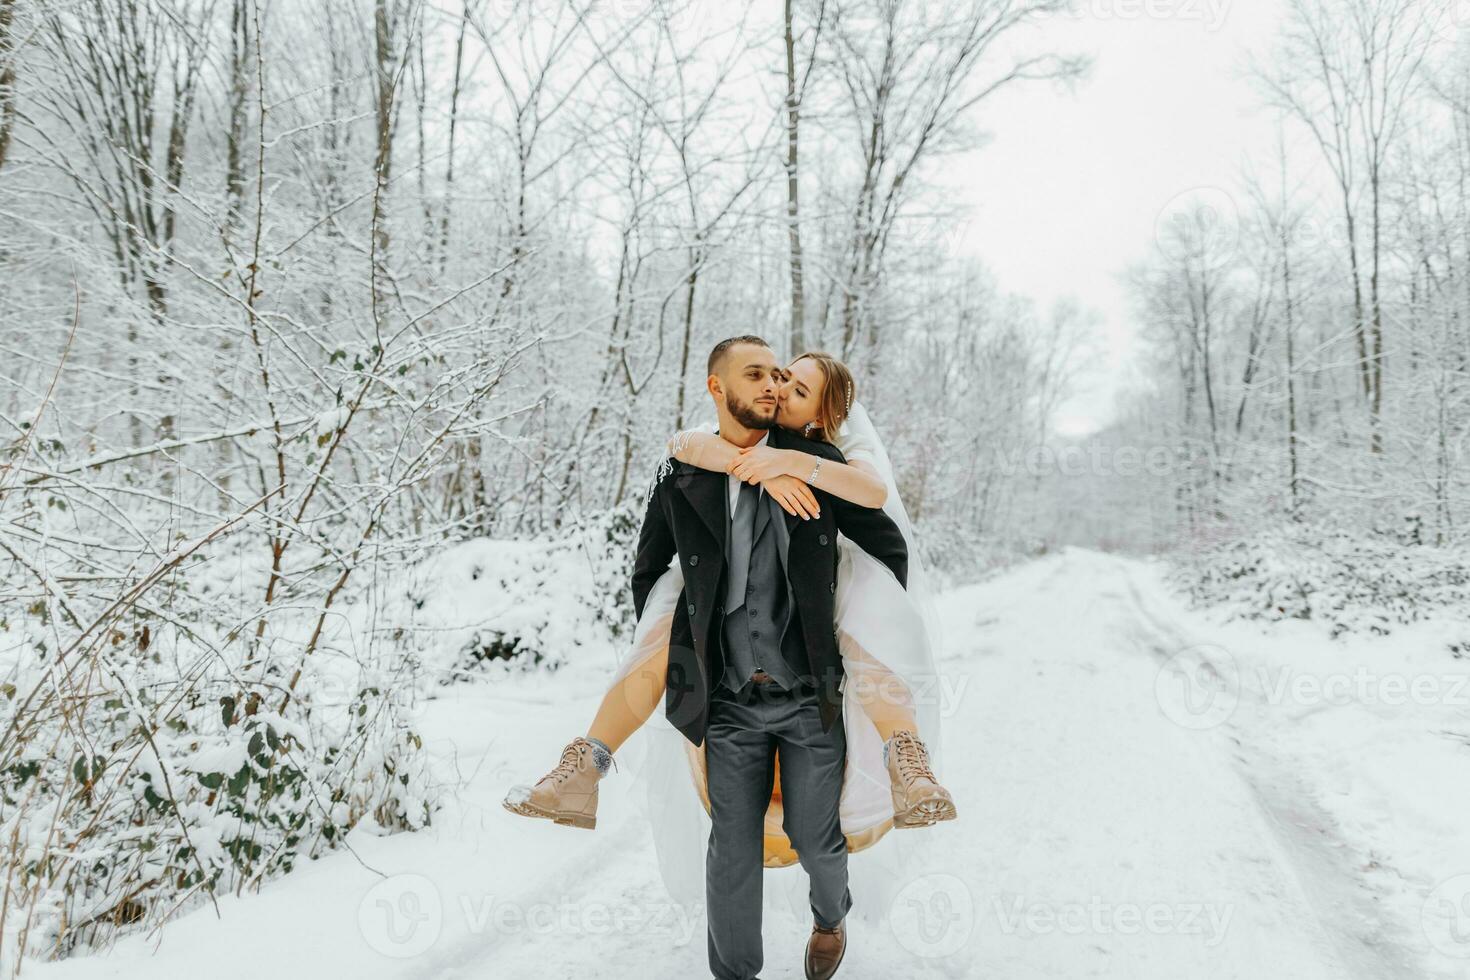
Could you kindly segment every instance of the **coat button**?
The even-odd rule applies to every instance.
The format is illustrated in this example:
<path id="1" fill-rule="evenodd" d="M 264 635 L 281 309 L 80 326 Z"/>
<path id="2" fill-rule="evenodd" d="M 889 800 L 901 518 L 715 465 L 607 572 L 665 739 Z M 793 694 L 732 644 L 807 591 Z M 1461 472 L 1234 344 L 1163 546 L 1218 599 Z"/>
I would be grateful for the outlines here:
<path id="1" fill-rule="evenodd" d="M 835 593 L 835 582 L 831 582 L 829 585 L 829 592 L 836 594 Z"/>
<path id="2" fill-rule="evenodd" d="M 690 556 L 688 562 L 691 567 L 696 566 L 699 561 L 699 557 L 696 553 Z"/>
<path id="3" fill-rule="evenodd" d="M 695 615 L 695 606 L 693 603 L 689 603 L 687 607 L 688 613 L 691 617 Z"/>
<path id="4" fill-rule="evenodd" d="M 828 536 L 822 533 L 819 537 L 819 544 L 823 546 L 828 545 Z"/>

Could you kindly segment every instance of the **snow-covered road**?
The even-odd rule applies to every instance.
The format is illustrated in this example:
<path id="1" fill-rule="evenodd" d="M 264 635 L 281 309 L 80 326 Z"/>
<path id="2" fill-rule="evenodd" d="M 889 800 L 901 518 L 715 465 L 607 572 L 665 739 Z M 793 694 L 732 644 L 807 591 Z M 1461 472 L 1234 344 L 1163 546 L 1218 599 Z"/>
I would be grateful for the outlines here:
<path id="1" fill-rule="evenodd" d="M 1433 948 L 1418 914 L 1427 888 L 1344 834 L 1302 762 L 1270 726 L 1285 723 L 1262 708 L 1229 651 L 1163 589 L 1152 564 L 1071 549 L 945 596 L 947 694 L 941 775 L 957 799 L 960 820 L 928 830 L 923 858 L 910 867 L 883 926 L 853 925 L 842 978 L 1158 978 L 1162 980 L 1408 980 L 1466 975 L 1459 949 Z M 168 927 L 156 957 L 138 939 L 122 943 L 112 956 L 39 969 L 38 975 L 313 976 L 488 978 L 689 978 L 707 975 L 702 909 L 671 904 L 658 876 L 649 834 L 622 773 L 605 781 L 597 831 L 589 833 L 510 816 L 497 806 L 507 784 L 540 774 L 591 715 L 610 665 L 597 663 L 542 677 L 454 687 L 430 705 L 424 733 L 463 781 L 449 809 L 427 833 L 382 838 L 353 834 L 354 850 L 304 867 L 256 897 L 225 903 L 223 920 L 201 910 Z M 809 920 L 767 914 L 764 978 L 797 978 Z"/>

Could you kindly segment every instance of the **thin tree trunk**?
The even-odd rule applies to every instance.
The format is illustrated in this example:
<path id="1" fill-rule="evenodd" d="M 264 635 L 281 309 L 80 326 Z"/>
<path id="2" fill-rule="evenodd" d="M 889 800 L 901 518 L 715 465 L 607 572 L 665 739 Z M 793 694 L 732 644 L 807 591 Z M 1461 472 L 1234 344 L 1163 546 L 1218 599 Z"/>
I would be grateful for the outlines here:
<path id="1" fill-rule="evenodd" d="M 381 316 L 382 282 L 390 240 L 386 219 L 388 188 L 391 181 L 393 138 L 393 106 L 395 95 L 395 75 L 393 63 L 393 19 L 388 9 L 389 0 L 376 0 L 375 7 L 376 131 L 376 147 L 374 167 L 376 185 L 372 205 L 373 250 L 372 263 L 372 300 L 375 321 Z"/>
<path id="2" fill-rule="evenodd" d="M 235 230 L 241 215 L 245 182 L 244 171 L 244 148 L 246 141 L 247 113 L 246 109 L 249 74 L 250 42 L 248 0 L 235 0 L 232 10 L 231 27 L 229 126 L 226 139 L 226 164 L 225 185 L 226 211 L 224 223 L 224 235 L 227 247 L 233 243 Z M 222 349 L 229 349 L 227 336 Z"/>
<path id="3" fill-rule="evenodd" d="M 13 24 L 14 0 L 0 0 L 0 168 L 4 167 L 12 137 L 15 118 L 15 96 L 16 74 L 14 60 Z"/>
<path id="4" fill-rule="evenodd" d="M 1248 333 L 1246 359 L 1241 378 L 1241 393 L 1237 408 L 1234 424 L 1234 435 L 1238 439 L 1242 433 L 1244 419 L 1252 385 L 1261 365 L 1262 353 L 1269 340 L 1268 328 L 1269 324 L 1269 289 L 1266 298 L 1258 302 L 1256 307 L 1252 312 L 1250 328 Z"/>
<path id="5" fill-rule="evenodd" d="M 1284 222 L 1281 237 L 1283 253 L 1282 264 L 1282 274 L 1284 301 L 1285 354 L 1286 358 L 1285 375 L 1287 393 L 1289 488 L 1291 500 L 1290 512 L 1294 520 L 1299 520 L 1301 509 L 1299 467 L 1298 427 L 1295 376 L 1295 314 L 1290 261 L 1290 237 Z"/>
<path id="6" fill-rule="evenodd" d="M 439 240 L 439 270 L 442 275 L 447 267 L 451 228 L 451 216 L 453 205 L 454 171 L 459 100 L 462 86 L 462 69 L 465 40 L 470 18 L 469 0 L 465 0 L 456 41 L 453 75 L 450 98 L 446 161 L 444 198 L 441 216 Z"/>
<path id="7" fill-rule="evenodd" d="M 803 271 L 803 259 L 799 220 L 799 117 L 800 109 L 797 94 L 793 21 L 793 0 L 785 0 L 785 34 L 787 93 L 786 99 L 787 121 L 787 221 L 790 252 L 791 305 L 790 326 L 790 348 L 792 355 L 806 350 Z"/>
<path id="8" fill-rule="evenodd" d="M 1370 299 L 1372 312 L 1371 359 L 1370 445 L 1372 453 L 1381 454 L 1383 450 L 1381 419 L 1383 372 L 1383 322 L 1380 292 L 1381 240 L 1381 225 L 1380 174 L 1375 161 L 1370 176 L 1372 220 Z"/>
<path id="9" fill-rule="evenodd" d="M 696 290 L 700 265 L 702 261 L 702 244 L 698 243 L 688 253 L 689 270 L 686 282 L 686 293 L 684 310 L 680 364 L 677 387 L 675 431 L 683 430 L 684 425 L 684 416 L 686 404 L 686 380 L 689 360 L 691 352 Z M 794 353 L 804 348 L 792 348 Z M 620 494 L 616 499 L 622 499 Z"/>
<path id="10" fill-rule="evenodd" d="M 1362 292 L 1360 262 L 1356 240 L 1356 218 L 1353 212 L 1350 197 L 1350 189 L 1343 184 L 1342 192 L 1346 226 L 1348 252 L 1353 293 L 1353 333 L 1359 361 L 1359 377 L 1365 401 L 1372 402 L 1372 377 L 1366 333 L 1364 302 Z"/>
<path id="11" fill-rule="evenodd" d="M 414 56 L 416 100 L 416 131 L 418 164 L 416 177 L 419 202 L 422 213 L 422 247 L 429 253 L 425 256 L 426 264 L 432 267 L 433 262 L 432 253 L 434 245 L 434 225 L 433 212 L 429 199 L 427 180 L 427 143 L 426 124 L 428 87 L 424 48 L 424 34 L 420 31 L 414 45 Z"/>

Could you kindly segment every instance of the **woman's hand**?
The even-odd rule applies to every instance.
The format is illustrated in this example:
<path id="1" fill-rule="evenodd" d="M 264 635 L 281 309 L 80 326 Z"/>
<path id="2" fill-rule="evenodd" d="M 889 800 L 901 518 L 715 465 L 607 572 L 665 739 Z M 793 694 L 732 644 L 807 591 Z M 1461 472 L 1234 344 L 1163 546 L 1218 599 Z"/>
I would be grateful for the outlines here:
<path id="1" fill-rule="evenodd" d="M 756 484 L 762 484 L 779 476 L 789 475 L 790 457 L 787 451 L 764 445 L 757 445 L 751 447 L 740 449 L 738 458 L 731 462 L 728 472 L 745 482 Z"/>
<path id="2" fill-rule="evenodd" d="M 805 482 L 789 475 L 782 474 L 761 482 L 761 486 L 787 512 L 804 520 L 820 517 L 820 509 L 815 495 Z"/>

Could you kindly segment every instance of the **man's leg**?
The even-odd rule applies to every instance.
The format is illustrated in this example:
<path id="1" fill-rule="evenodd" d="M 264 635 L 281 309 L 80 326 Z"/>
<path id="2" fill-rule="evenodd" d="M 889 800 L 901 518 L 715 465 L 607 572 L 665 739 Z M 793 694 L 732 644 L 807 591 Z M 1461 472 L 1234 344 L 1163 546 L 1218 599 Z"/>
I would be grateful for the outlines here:
<path id="1" fill-rule="evenodd" d="M 706 862 L 707 892 L 708 952 L 711 971 L 716 980 L 753 980 L 763 964 L 761 928 L 764 821 L 773 783 L 775 742 L 767 730 L 759 704 L 737 704 L 724 689 L 711 697 L 709 722 L 705 738 L 707 782 L 712 822 Z"/>
<path id="2" fill-rule="evenodd" d="M 841 922 L 852 904 L 849 890 L 846 841 L 841 830 L 839 811 L 846 759 L 846 740 L 841 715 L 834 722 L 830 731 L 822 732 L 816 693 L 807 691 L 788 699 L 789 710 L 783 713 L 775 727 L 781 762 L 781 789 L 784 811 L 784 828 L 810 880 L 810 902 L 816 924 L 829 929 Z"/>

